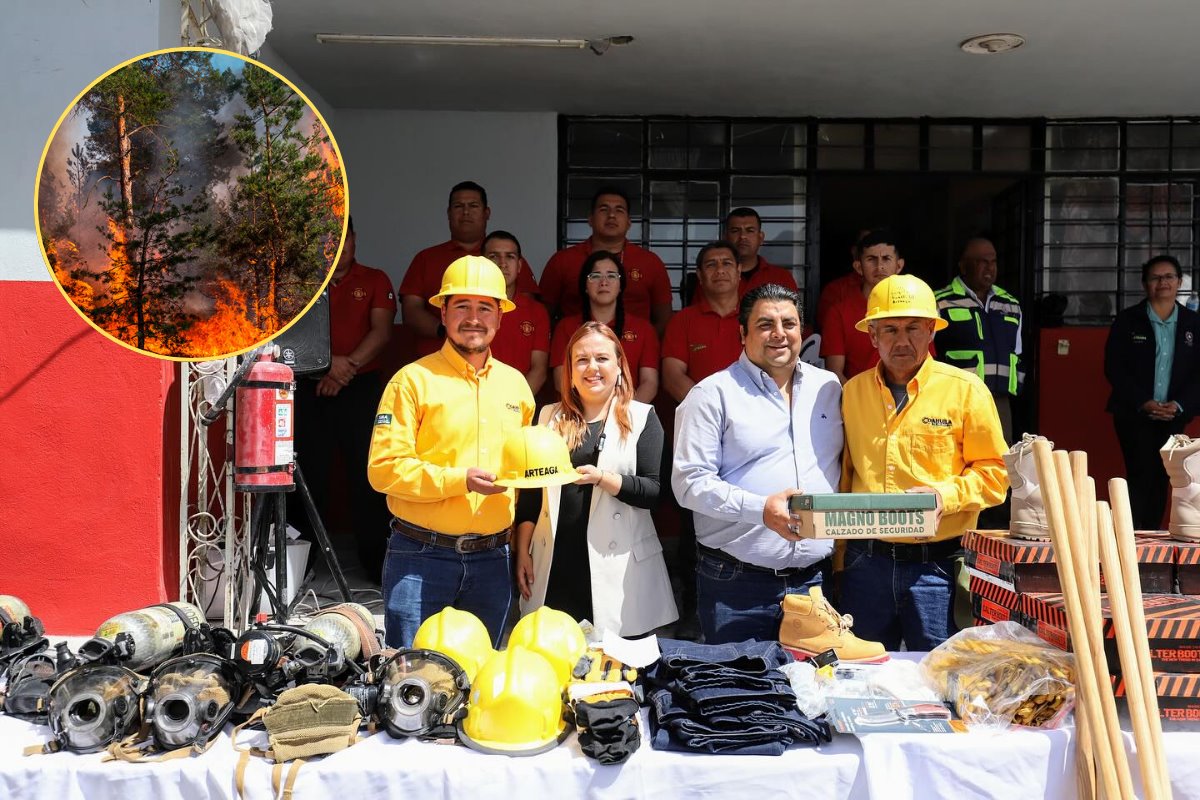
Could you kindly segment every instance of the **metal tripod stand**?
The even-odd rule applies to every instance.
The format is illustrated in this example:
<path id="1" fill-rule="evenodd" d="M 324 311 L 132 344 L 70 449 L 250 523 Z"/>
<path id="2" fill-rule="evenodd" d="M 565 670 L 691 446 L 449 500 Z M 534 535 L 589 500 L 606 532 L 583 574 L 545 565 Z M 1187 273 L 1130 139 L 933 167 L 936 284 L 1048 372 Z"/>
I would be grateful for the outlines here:
<path id="1" fill-rule="evenodd" d="M 344 600 L 352 603 L 353 598 L 340 564 L 300 468 L 293 458 L 294 487 L 256 487 L 248 492 L 242 488 L 236 491 L 255 495 L 251 514 L 250 537 L 250 567 L 254 578 L 251 597 L 252 602 L 265 592 L 276 623 L 286 623 L 299 598 L 299 594 L 288 604 L 282 600 L 287 596 L 286 495 L 293 490 L 298 490 L 322 558 L 330 570 Z M 237 388 L 245 383 L 247 373 L 270 343 L 247 353 L 222 394 L 200 418 L 201 423 L 207 425 L 217 420 Z M 274 585 L 268 580 L 267 569 L 274 566 Z"/>

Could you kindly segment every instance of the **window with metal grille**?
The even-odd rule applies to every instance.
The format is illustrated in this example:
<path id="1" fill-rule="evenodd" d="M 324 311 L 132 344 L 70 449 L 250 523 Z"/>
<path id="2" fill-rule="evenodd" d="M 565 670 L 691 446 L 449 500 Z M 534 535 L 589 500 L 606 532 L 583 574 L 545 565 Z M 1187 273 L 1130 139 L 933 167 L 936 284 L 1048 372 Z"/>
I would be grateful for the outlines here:
<path id="1" fill-rule="evenodd" d="M 1038 298 L 1056 293 L 1067 297 L 1066 324 L 1107 325 L 1118 310 L 1141 299 L 1140 266 L 1150 255 L 1166 252 L 1178 257 L 1186 270 L 1180 300 L 1194 298 L 1197 237 L 1196 185 L 1200 180 L 1200 122 L 1191 119 L 1103 120 L 886 120 L 611 118 L 563 117 L 560 140 L 560 247 L 590 236 L 587 220 L 592 193 L 603 184 L 616 183 L 630 191 L 632 224 L 629 237 L 663 257 L 676 289 L 691 271 L 700 246 L 722 236 L 721 222 L 732 208 L 751 205 L 762 215 L 766 241 L 761 254 L 772 263 L 790 266 L 801 289 L 819 285 L 814 265 L 820 232 L 816 201 L 823 173 L 926 173 L 1024 176 L 1043 201 L 1029 212 L 1025 270 Z M 1003 211 L 1017 219 L 1026 213 L 1019 205 Z M 811 312 L 817 298 L 805 297 Z"/>
<path id="2" fill-rule="evenodd" d="M 1168 253 L 1178 258 L 1185 271 L 1179 300 L 1194 303 L 1196 228 L 1195 191 L 1200 175 L 1200 126 L 1191 120 L 1050 121 L 1046 123 L 1042 258 L 1038 282 L 1040 295 L 1059 293 L 1067 299 L 1065 323 L 1106 326 L 1118 311 L 1144 298 L 1140 266 L 1153 255 Z"/>

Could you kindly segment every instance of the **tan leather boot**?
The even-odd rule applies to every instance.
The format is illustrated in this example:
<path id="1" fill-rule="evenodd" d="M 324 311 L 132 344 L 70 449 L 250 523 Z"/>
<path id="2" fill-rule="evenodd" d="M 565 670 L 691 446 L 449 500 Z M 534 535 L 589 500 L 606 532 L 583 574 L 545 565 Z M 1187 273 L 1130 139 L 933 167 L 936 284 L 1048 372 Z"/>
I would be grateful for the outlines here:
<path id="1" fill-rule="evenodd" d="M 820 587 L 812 587 L 808 595 L 787 594 L 782 602 L 783 615 L 779 636 L 780 643 L 799 658 L 809 658 L 832 648 L 840 661 L 859 663 L 874 663 L 888 660 L 888 655 L 882 643 L 861 640 L 851 632 L 852 616 L 839 614 L 825 598 Z"/>
<path id="2" fill-rule="evenodd" d="M 1010 536 L 1035 540 L 1048 540 L 1050 536 L 1032 449 L 1032 442 L 1046 438 L 1026 433 L 1003 456 L 1011 488 Z"/>
<path id="3" fill-rule="evenodd" d="M 1172 486 L 1169 531 L 1172 538 L 1190 541 L 1200 541 L 1200 438 L 1194 440 L 1182 433 L 1171 437 L 1159 451 Z"/>

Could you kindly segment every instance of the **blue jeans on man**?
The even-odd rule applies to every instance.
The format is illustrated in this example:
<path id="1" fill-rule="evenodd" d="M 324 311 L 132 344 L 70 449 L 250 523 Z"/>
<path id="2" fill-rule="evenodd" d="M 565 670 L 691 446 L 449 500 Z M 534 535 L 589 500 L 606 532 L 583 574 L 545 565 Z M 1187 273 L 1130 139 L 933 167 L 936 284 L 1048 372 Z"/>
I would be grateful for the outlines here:
<path id="1" fill-rule="evenodd" d="M 511 559 L 509 545 L 474 553 L 459 553 L 450 548 L 418 542 L 394 531 L 390 536 L 384 567 L 382 588 L 385 611 L 385 636 L 388 647 L 410 647 L 422 621 L 448 606 L 475 614 L 487 628 L 494 647 L 499 647 L 512 598 Z"/>
<path id="2" fill-rule="evenodd" d="M 786 594 L 807 594 L 810 587 L 821 585 L 823 567 L 828 565 L 828 558 L 806 568 L 772 571 L 746 564 L 722 552 L 701 546 L 698 552 L 696 569 L 697 611 L 701 630 L 706 644 L 721 644 L 748 640 L 777 641 L 782 617 L 781 602 Z"/>
<path id="3" fill-rule="evenodd" d="M 851 541 L 847 543 L 841 580 L 838 610 L 853 617 L 853 632 L 861 639 L 881 642 L 889 652 L 899 650 L 902 640 L 909 651 L 930 651 L 958 631 L 954 618 L 954 553 L 958 546 L 958 539 L 924 545 L 896 545 L 875 541 Z"/>

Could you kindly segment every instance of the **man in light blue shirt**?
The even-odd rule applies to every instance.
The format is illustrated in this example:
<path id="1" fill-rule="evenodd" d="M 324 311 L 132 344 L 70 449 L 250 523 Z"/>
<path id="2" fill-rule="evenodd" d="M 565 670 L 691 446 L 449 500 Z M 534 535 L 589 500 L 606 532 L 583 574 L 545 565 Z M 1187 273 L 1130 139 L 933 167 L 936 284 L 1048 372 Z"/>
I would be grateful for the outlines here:
<path id="1" fill-rule="evenodd" d="M 737 362 L 695 385 L 677 409 L 672 487 L 680 505 L 694 512 L 698 546 L 697 573 L 698 615 L 706 643 L 777 639 L 782 613 L 780 603 L 786 593 L 807 593 L 808 587 L 819 584 L 833 547 L 830 541 L 802 539 L 787 506 L 792 494 L 836 492 L 843 444 L 840 383 L 833 373 L 798 361 L 803 336 L 799 293 L 771 283 L 749 291 L 740 303 L 739 321 L 744 350 Z"/>

